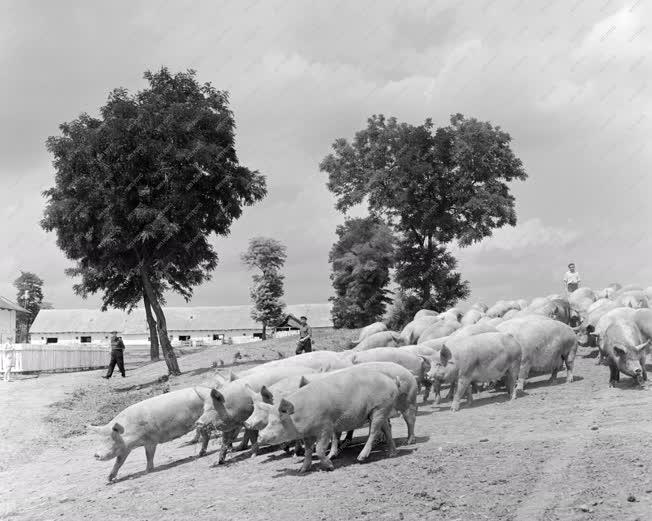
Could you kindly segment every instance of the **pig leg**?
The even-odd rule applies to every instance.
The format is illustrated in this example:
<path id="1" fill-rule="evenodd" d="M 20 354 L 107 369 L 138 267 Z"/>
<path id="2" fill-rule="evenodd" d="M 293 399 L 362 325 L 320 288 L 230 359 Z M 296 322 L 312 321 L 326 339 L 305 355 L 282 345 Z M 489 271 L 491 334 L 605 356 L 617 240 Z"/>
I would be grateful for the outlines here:
<path id="1" fill-rule="evenodd" d="M 524 391 L 525 380 L 526 380 L 529 374 L 531 365 L 529 362 L 522 361 L 520 368 L 518 381 L 517 386 L 517 391 L 522 392 Z"/>
<path id="2" fill-rule="evenodd" d="M 441 401 L 441 382 L 437 381 L 435 381 L 433 385 L 434 396 L 434 403 L 438 405 Z"/>
<path id="3" fill-rule="evenodd" d="M 256 456 L 259 448 L 259 445 L 257 440 L 258 438 L 258 434 L 259 434 L 257 430 L 251 430 L 250 433 L 250 439 L 252 444 L 251 447 L 250 453 L 250 457 L 252 457 Z"/>
<path id="4" fill-rule="evenodd" d="M 333 433 L 325 429 L 317 441 L 316 446 L 316 452 L 322 466 L 325 470 L 330 471 L 334 470 L 334 466 L 330 460 L 326 455 L 326 449 L 333 438 Z M 331 453 L 332 451 L 332 443 L 331 445 Z"/>
<path id="5" fill-rule="evenodd" d="M 457 386 L 456 390 L 451 407 L 451 411 L 455 412 L 459 410 L 460 406 L 460 402 L 463 396 L 467 393 L 467 389 L 470 383 L 467 379 L 463 378 L 459 378 L 457 382 Z"/>
<path id="6" fill-rule="evenodd" d="M 157 445 L 155 444 L 148 444 L 144 446 L 145 450 L 147 463 L 146 466 L 146 471 L 149 472 L 154 469 L 154 457 Z"/>
<path id="7" fill-rule="evenodd" d="M 297 440 L 295 441 L 295 445 L 294 452 L 295 456 L 300 456 L 305 454 L 305 451 L 301 440 Z"/>
<path id="8" fill-rule="evenodd" d="M 573 375 L 574 361 L 576 352 L 574 348 L 565 356 L 564 361 L 566 368 L 566 383 L 572 383 L 574 378 Z"/>
<path id="9" fill-rule="evenodd" d="M 423 402 L 425 403 L 428 399 L 432 387 L 432 383 L 428 382 L 424 384 Z"/>
<path id="10" fill-rule="evenodd" d="M 236 450 L 238 451 L 242 451 L 246 450 L 247 447 L 251 437 L 251 431 L 245 428 L 242 440 L 240 444 Z"/>
<path id="11" fill-rule="evenodd" d="M 381 415 L 379 411 L 373 411 L 370 423 L 370 432 L 367 440 L 364 446 L 357 459 L 357 460 L 361 462 L 367 459 L 373 447 L 374 442 L 377 436 L 382 429 L 384 424 L 386 423 L 386 419 Z"/>
<path id="12" fill-rule="evenodd" d="M 303 463 L 299 473 L 305 473 L 310 469 L 312 461 L 313 446 L 315 442 L 315 437 L 310 437 L 303 440 L 304 444 L 305 454 Z"/>
<path id="13" fill-rule="evenodd" d="M 414 427 L 416 419 L 417 409 L 415 405 L 410 405 L 407 410 L 402 413 L 404 419 L 407 427 L 407 437 L 406 444 L 412 444 L 416 442 L 414 431 Z"/>
<path id="14" fill-rule="evenodd" d="M 449 400 L 453 398 L 457 386 L 457 382 L 452 382 L 449 387 L 449 391 L 447 396 L 446 399 Z"/>
<path id="15" fill-rule="evenodd" d="M 222 437 L 222 441 L 218 455 L 218 460 L 214 462 L 211 466 L 214 467 L 223 464 L 225 460 L 228 451 L 236 437 L 239 432 L 239 429 L 235 429 L 231 431 L 223 432 Z"/>
<path id="16" fill-rule="evenodd" d="M 331 446 L 330 451 L 327 458 L 331 459 L 335 458 L 339 453 L 340 452 L 339 448 L 339 444 L 340 434 L 342 433 L 334 432 L 331 437 Z"/>
<path id="17" fill-rule="evenodd" d="M 116 461 L 111 472 L 108 477 L 108 481 L 111 482 L 116 478 L 118 471 L 124 463 L 128 456 L 131 451 L 126 451 L 126 452 L 117 456 Z"/>
<path id="18" fill-rule="evenodd" d="M 382 424 L 381 429 L 387 441 L 387 448 L 388 456 L 391 457 L 397 453 L 395 444 L 393 438 L 392 434 L 391 425 L 389 421 L 387 421 Z"/>
<path id="19" fill-rule="evenodd" d="M 205 455 L 206 454 L 210 436 L 207 430 L 203 430 L 201 434 L 201 440 L 202 442 L 200 450 L 198 454 L 199 458 Z"/>
<path id="20" fill-rule="evenodd" d="M 474 391 L 474 384 L 472 381 L 469 386 L 468 384 L 467 390 L 466 397 L 467 395 L 467 400 L 468 404 L 469 404 L 473 403 L 474 399 L 473 395 Z"/>
<path id="21" fill-rule="evenodd" d="M 549 384 L 554 384 L 556 380 L 559 368 L 558 366 L 554 366 L 552 370 L 551 375 L 548 381 Z"/>
<path id="22" fill-rule="evenodd" d="M 615 387 L 615 383 L 619 381 L 619 370 L 617 366 L 613 363 L 610 363 L 609 368 L 610 366 L 610 375 L 609 386 L 611 387 Z"/>
<path id="23" fill-rule="evenodd" d="M 515 400 L 517 396 L 516 387 L 516 382 L 518 371 L 518 365 L 512 367 L 506 372 L 505 376 L 506 390 L 511 400 Z"/>

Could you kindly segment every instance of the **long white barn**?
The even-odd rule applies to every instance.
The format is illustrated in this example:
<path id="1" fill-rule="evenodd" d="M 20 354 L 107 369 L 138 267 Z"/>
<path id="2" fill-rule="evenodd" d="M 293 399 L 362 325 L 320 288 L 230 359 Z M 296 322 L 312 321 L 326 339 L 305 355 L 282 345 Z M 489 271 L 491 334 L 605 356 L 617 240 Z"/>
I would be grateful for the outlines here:
<path id="1" fill-rule="evenodd" d="M 109 342 L 110 333 L 116 330 L 127 345 L 149 345 L 149 332 L 144 309 L 138 308 L 129 313 L 118 310 L 109 310 L 105 312 L 89 309 L 53 309 L 40 311 L 30 329 L 30 343 L 35 344 L 52 344 L 56 343 L 75 344 L 103 344 Z M 207 343 L 240 342 L 252 341 L 260 338 L 262 331 L 261 324 L 254 321 L 251 317 L 251 306 L 215 306 L 213 307 L 170 307 L 164 308 L 169 336 L 173 343 L 192 341 Z M 291 330 L 296 324 L 295 320 L 302 315 L 306 315 L 312 328 L 333 328 L 330 303 L 287 305 L 285 311 L 286 317 L 283 324 L 285 330 Z"/>

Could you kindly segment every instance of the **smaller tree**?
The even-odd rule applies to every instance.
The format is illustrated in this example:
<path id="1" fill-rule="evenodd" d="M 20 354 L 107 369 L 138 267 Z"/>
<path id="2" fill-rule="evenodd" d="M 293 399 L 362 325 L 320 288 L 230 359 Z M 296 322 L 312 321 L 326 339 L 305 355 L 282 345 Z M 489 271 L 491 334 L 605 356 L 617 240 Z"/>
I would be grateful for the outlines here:
<path id="1" fill-rule="evenodd" d="M 285 304 L 280 300 L 284 293 L 283 282 L 285 277 L 279 272 L 286 260 L 286 246 L 273 238 L 257 237 L 250 240 L 248 250 L 240 256 L 244 264 L 250 269 L 257 269 L 261 272 L 253 275 L 253 282 L 250 293 L 254 306 L 251 313 L 252 318 L 262 324 L 262 340 L 266 339 L 267 327 L 277 323 L 281 320 Z"/>
<path id="2" fill-rule="evenodd" d="M 365 326 L 380 319 L 385 312 L 386 304 L 391 302 L 387 286 L 390 281 L 390 269 L 394 262 L 394 238 L 390 229 L 376 217 L 347 219 L 344 224 L 337 227 L 336 232 L 339 238 L 332 248 L 328 259 L 332 266 L 331 279 L 336 295 L 330 299 L 333 303 L 331 314 L 335 328 L 357 328 Z"/>
<path id="3" fill-rule="evenodd" d="M 43 280 L 33 273 L 21 271 L 21 274 L 13 283 L 17 291 L 17 300 L 18 304 L 30 313 L 18 313 L 16 318 L 17 340 L 26 341 L 29 330 L 36 316 L 42 307 L 43 297 L 42 289 L 43 285 Z"/>

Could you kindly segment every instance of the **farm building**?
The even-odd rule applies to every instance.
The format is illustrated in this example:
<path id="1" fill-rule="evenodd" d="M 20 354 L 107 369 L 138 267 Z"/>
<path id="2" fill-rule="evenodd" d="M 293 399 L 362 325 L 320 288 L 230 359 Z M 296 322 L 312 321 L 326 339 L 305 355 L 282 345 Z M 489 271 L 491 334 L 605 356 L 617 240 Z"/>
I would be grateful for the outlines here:
<path id="1" fill-rule="evenodd" d="M 102 311 L 86 309 L 63 309 L 41 310 L 31 326 L 31 344 L 52 344 L 56 343 L 75 344 L 104 344 L 109 342 L 110 333 L 116 330 L 127 345 L 149 345 L 149 332 L 144 309 L 138 308 L 129 313 L 117 310 Z M 168 307 L 163 310 L 166 317 L 168 333 L 174 344 L 184 342 L 194 342 L 208 344 L 230 342 L 238 343 L 257 340 L 261 337 L 262 331 L 261 325 L 251 319 L 251 306 L 215 306 L 213 307 Z M 294 334 L 298 328 L 299 316 L 306 315 L 312 328 L 332 328 L 332 321 L 330 313 L 331 305 L 327 304 L 308 304 L 288 305 L 285 310 L 286 314 L 278 329 L 280 335 Z"/>
<path id="2" fill-rule="evenodd" d="M 16 312 L 27 312 L 26 310 L 12 301 L 4 297 L 0 296 L 0 343 L 4 342 L 8 336 L 15 340 L 16 338 Z"/>

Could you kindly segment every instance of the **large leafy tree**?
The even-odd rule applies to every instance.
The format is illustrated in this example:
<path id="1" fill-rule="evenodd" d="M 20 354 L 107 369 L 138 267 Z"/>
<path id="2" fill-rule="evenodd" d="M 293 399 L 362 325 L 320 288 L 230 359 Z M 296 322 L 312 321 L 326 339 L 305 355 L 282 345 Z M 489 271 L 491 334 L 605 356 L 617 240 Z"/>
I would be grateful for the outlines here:
<path id="1" fill-rule="evenodd" d="M 338 240 L 332 247 L 329 258 L 332 268 L 331 280 L 336 294 L 330 300 L 334 303 L 331 312 L 335 327 L 359 328 L 380 319 L 385 312 L 386 306 L 391 300 L 387 286 L 390 281 L 390 270 L 394 261 L 394 239 L 391 229 L 376 217 L 347 219 L 344 224 L 337 227 Z"/>
<path id="2" fill-rule="evenodd" d="M 27 341 L 27 337 L 30 327 L 43 305 L 43 280 L 35 274 L 31 272 L 21 271 L 21 275 L 12 283 L 17 290 L 16 297 L 19 305 L 28 311 L 28 313 L 18 313 L 16 319 L 16 324 L 20 339 L 20 341 Z"/>
<path id="3" fill-rule="evenodd" d="M 253 307 L 251 313 L 252 318 L 262 324 L 262 338 L 266 340 L 267 327 L 280 322 L 285 304 L 280 300 L 284 293 L 283 283 L 284 277 L 280 272 L 287 258 L 286 247 L 275 239 L 263 237 L 251 238 L 247 251 L 242 254 L 241 259 L 248 268 L 259 270 L 252 277 L 253 281 L 250 291 Z"/>
<path id="4" fill-rule="evenodd" d="M 232 221 L 240 217 L 244 207 L 264 198 L 266 192 L 264 176 L 239 164 L 235 149 L 234 118 L 229 106 L 227 93 L 197 82 L 194 71 L 174 74 L 163 68 L 156 72 L 145 72 L 148 87 L 133 95 L 121 88 L 113 90 L 97 118 L 83 113 L 76 120 L 60 125 L 61 135 L 47 139 L 47 148 L 54 157 L 55 185 L 44 192 L 47 202 L 42 225 L 48 231 L 56 231 L 58 245 L 76 265 L 67 274 L 80 278 L 74 289 L 81 296 L 102 292 L 103 307 L 132 308 L 145 294 L 153 312 L 163 353 L 170 374 L 179 374 L 179 367 L 168 336 L 166 319 L 162 307 L 162 294 L 169 289 L 190 300 L 195 286 L 208 280 L 219 259 L 208 239 L 211 234 L 228 235 Z"/>
<path id="5" fill-rule="evenodd" d="M 514 200 L 507 183 L 514 180 L 524 180 L 527 176 L 522 164 L 510 148 L 511 137 L 508 133 L 486 122 L 456 114 L 451 117 L 449 125 L 436 129 L 430 119 L 418 127 L 376 114 L 368 119 L 367 127 L 356 134 L 352 142 L 342 139 L 335 140 L 332 153 L 326 156 L 319 167 L 329 175 L 328 187 L 337 197 L 336 207 L 344 212 L 366 201 L 370 214 L 385 220 L 398 233 L 396 280 L 409 296 L 415 297 L 418 305 L 441 309 L 468 295 L 468 285 L 455 270 L 456 262 L 446 248 L 453 240 L 463 247 L 491 235 L 493 229 L 516 223 Z"/>

